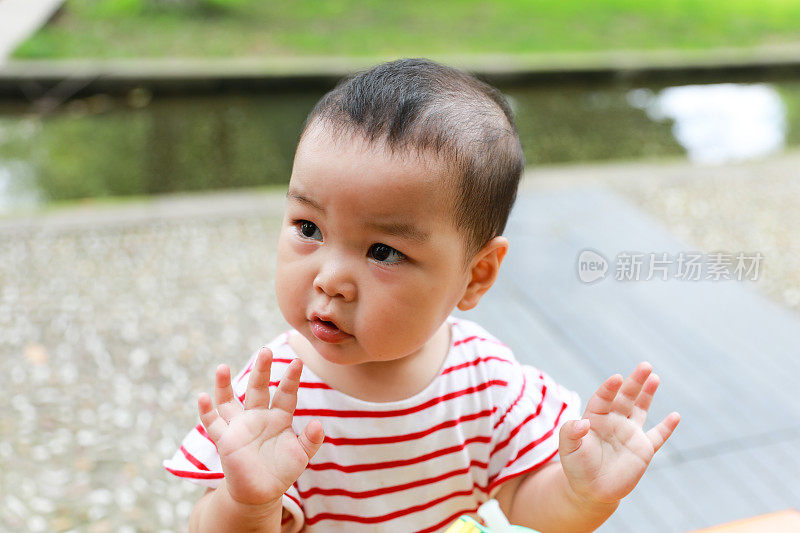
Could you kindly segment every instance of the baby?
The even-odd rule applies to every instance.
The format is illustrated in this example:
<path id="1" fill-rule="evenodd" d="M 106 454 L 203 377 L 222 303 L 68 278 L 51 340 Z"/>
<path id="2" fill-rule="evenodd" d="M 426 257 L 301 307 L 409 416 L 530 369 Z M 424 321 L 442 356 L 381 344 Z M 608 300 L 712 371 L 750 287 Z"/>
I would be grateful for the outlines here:
<path id="1" fill-rule="evenodd" d="M 259 350 L 232 381 L 228 366 L 218 366 L 213 400 L 203 392 L 198 398 L 200 421 L 165 466 L 171 473 L 208 487 L 189 518 L 191 531 L 442 531 L 462 513 L 474 516 L 481 503 L 495 497 L 511 523 L 543 531 L 591 531 L 603 523 L 641 478 L 654 455 L 677 426 L 680 417 L 674 412 L 646 433 L 642 428 L 659 381 L 649 364 L 641 362 L 627 379 L 617 374 L 605 381 L 590 399 L 581 419 L 577 395 L 563 388 L 538 369 L 518 363 L 509 348 L 472 321 L 450 317 L 452 309 L 471 310 L 492 285 L 510 245 L 502 235 L 525 163 L 510 110 L 500 92 L 463 72 L 427 60 L 411 59 L 382 64 L 344 81 L 320 100 L 308 117 L 297 148 L 278 247 L 276 291 L 280 311 L 293 328 Z"/>

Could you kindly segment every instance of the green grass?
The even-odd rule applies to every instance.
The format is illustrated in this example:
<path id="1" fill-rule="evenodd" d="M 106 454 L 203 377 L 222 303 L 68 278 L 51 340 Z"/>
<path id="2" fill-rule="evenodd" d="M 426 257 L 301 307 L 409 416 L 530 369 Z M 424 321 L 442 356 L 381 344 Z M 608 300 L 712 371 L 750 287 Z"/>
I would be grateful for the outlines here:
<path id="1" fill-rule="evenodd" d="M 721 46 L 746 46 L 800 42 L 800 0 L 507 0 L 503 1 L 449 0 L 404 1 L 300 0 L 278 2 L 269 0 L 68 0 L 59 16 L 16 50 L 15 58 L 72 58 L 282 56 L 330 55 L 373 56 L 406 56 L 472 53 L 522 53 L 624 49 L 699 49 Z"/>

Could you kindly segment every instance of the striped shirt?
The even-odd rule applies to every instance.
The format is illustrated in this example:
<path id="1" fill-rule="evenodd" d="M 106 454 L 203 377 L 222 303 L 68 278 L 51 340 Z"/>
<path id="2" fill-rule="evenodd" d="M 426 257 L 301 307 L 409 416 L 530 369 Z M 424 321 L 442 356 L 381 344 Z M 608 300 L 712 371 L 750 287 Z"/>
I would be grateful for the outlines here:
<path id="1" fill-rule="evenodd" d="M 404 400 L 376 403 L 357 399 L 332 389 L 304 365 L 292 428 L 297 434 L 314 418 L 321 420 L 325 433 L 325 441 L 302 474 L 284 496 L 283 504 L 295 520 L 285 520 L 284 530 L 293 532 L 346 531 L 441 532 L 461 514 L 476 518 L 479 505 L 495 496 L 504 482 L 558 459 L 558 429 L 567 420 L 580 418 L 578 395 L 557 385 L 547 374 L 531 366 L 519 364 L 508 347 L 471 321 L 449 317 L 452 341 L 440 374 L 421 392 Z M 179 450 L 163 465 L 172 474 L 214 489 L 224 476 L 216 449 L 200 423 L 183 440 Z M 284 333 L 268 345 L 274 352 L 269 391 L 274 394 L 280 379 L 291 360 L 297 357 L 287 341 L 294 330 Z M 236 396 L 243 401 L 250 369 L 255 360 L 256 353 L 233 381 Z"/>

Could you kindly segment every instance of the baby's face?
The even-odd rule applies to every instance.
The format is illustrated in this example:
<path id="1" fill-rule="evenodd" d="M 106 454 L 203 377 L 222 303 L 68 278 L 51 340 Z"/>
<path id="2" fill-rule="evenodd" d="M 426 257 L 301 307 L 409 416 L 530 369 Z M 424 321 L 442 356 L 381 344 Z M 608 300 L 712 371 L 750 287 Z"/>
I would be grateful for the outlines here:
<path id="1" fill-rule="evenodd" d="M 451 194 L 442 184 L 442 169 L 434 162 L 390 154 L 380 143 L 376 147 L 359 139 L 334 141 L 324 129 L 308 132 L 298 148 L 289 187 L 286 211 L 279 240 L 276 287 L 279 306 L 286 320 L 329 362 L 345 365 L 396 359 L 413 354 L 421 350 L 461 299 L 469 279 L 469 269 L 464 264 L 464 241 L 452 222 Z"/>

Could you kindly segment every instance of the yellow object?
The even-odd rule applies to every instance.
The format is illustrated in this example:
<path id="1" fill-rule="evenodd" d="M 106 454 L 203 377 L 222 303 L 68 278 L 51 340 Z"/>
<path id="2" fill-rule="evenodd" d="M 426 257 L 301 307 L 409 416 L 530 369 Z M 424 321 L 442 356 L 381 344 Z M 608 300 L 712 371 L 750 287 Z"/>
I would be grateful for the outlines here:
<path id="1" fill-rule="evenodd" d="M 534 530 L 520 526 L 510 525 L 499 505 L 497 501 L 493 499 L 485 502 L 478 508 L 478 513 L 482 521 L 487 525 L 483 525 L 467 515 L 460 516 L 444 533 L 539 533 Z"/>
<path id="2" fill-rule="evenodd" d="M 482 530 L 471 519 L 462 516 L 447 529 L 444 533 L 481 533 Z"/>

